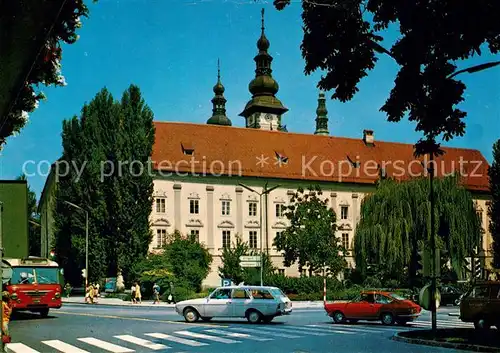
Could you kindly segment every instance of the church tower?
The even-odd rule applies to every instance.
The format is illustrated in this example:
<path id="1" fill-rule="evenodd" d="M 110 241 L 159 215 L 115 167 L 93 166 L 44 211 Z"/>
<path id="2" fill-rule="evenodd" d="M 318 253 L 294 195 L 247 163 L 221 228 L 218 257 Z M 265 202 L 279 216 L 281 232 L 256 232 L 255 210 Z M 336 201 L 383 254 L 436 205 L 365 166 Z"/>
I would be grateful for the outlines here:
<path id="1" fill-rule="evenodd" d="M 212 116 L 208 119 L 207 124 L 218 125 L 232 126 L 232 122 L 226 115 L 226 110 L 225 105 L 227 101 L 223 94 L 225 89 L 221 82 L 220 73 L 220 63 L 218 59 L 218 77 L 216 85 L 212 88 L 215 95 L 211 101 L 213 105 L 213 110 Z"/>
<path id="2" fill-rule="evenodd" d="M 264 9 L 261 10 L 262 18 L 261 35 L 257 43 L 258 53 L 253 60 L 256 62 L 255 78 L 249 83 L 249 90 L 252 95 L 251 99 L 246 105 L 244 110 L 239 115 L 245 118 L 247 128 L 254 128 L 268 130 L 276 130 L 285 131 L 281 123 L 281 116 L 289 110 L 275 96 L 279 89 L 279 86 L 272 76 L 272 72 L 271 65 L 273 58 L 268 52 L 270 45 L 270 41 L 265 37 L 264 16 Z"/>
<path id="3" fill-rule="evenodd" d="M 326 106 L 326 102 L 325 95 L 322 91 L 321 93 L 320 91 L 318 101 L 318 106 L 316 112 L 317 115 L 316 120 L 316 127 L 315 134 L 318 135 L 329 135 L 328 124 L 328 118 L 327 116 L 328 112 Z"/>

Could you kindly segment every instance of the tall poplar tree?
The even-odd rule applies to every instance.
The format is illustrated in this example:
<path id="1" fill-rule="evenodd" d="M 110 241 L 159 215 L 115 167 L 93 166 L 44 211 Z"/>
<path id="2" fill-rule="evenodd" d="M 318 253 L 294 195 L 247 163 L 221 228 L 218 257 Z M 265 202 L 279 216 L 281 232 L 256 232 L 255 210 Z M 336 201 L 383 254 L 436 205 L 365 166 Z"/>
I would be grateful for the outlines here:
<path id="1" fill-rule="evenodd" d="M 149 224 L 149 218 L 152 208 L 153 181 L 148 166 L 154 140 L 153 112 L 146 105 L 137 86 L 131 85 L 124 93 L 121 101 L 116 101 L 106 89 L 101 90 L 90 103 L 83 107 L 80 118 L 75 117 L 63 123 L 63 155 L 61 159 L 71 165 L 68 175 L 59 177 L 55 207 L 57 256 L 65 269 L 67 279 L 76 284 L 81 282 L 81 270 L 85 265 L 85 214 L 63 202 L 68 201 L 89 211 L 89 278 L 94 281 L 107 276 L 116 276 L 119 268 L 126 279 L 133 264 L 145 258 L 152 237 Z M 76 171 L 83 168 L 80 176 Z"/>
<path id="2" fill-rule="evenodd" d="M 493 241 L 493 266 L 498 269 L 500 266 L 500 140 L 497 140 L 493 146 L 493 162 L 489 170 L 490 191 L 492 198 L 490 205 L 488 209 L 488 213 L 490 220 L 489 228 Z"/>

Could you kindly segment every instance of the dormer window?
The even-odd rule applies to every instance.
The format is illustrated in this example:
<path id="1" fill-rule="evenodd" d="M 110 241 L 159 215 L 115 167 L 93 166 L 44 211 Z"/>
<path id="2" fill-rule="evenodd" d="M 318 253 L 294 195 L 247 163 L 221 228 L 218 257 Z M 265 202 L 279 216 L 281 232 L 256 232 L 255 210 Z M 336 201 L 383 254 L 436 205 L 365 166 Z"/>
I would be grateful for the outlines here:
<path id="1" fill-rule="evenodd" d="M 348 155 L 347 154 L 347 159 L 351 164 L 354 168 L 358 168 L 360 167 L 360 163 L 359 161 L 355 161 Z"/>
<path id="2" fill-rule="evenodd" d="M 193 155 L 194 153 L 194 146 L 192 143 L 186 142 L 182 142 L 181 144 L 182 150 L 185 155 Z"/>
<path id="3" fill-rule="evenodd" d="M 275 151 L 277 164 L 281 165 L 282 164 L 287 164 L 288 160 L 288 158 L 284 153 L 277 151 Z"/>

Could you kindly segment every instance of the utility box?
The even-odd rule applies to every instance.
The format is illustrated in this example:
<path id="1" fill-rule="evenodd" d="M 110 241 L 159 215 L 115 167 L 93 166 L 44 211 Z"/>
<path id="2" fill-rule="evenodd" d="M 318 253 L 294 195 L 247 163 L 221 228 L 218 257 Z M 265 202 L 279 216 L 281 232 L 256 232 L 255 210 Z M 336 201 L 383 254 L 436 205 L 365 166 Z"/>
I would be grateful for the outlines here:
<path id="1" fill-rule="evenodd" d="M 4 252 L 3 256 L 11 258 L 23 258 L 28 256 L 28 195 L 28 188 L 27 181 L 23 180 L 0 180 L 0 201 L 3 205 L 3 210 L 1 213 L 1 224 L 2 228 L 0 229 L 3 243 Z"/>

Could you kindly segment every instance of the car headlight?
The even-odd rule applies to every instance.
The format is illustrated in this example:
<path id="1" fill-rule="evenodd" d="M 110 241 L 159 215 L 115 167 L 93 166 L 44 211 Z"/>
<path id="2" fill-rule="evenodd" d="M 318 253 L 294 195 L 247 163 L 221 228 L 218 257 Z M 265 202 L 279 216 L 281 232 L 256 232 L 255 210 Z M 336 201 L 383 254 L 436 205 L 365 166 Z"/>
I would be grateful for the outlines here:
<path id="1" fill-rule="evenodd" d="M 17 293 L 12 293 L 10 297 L 12 298 L 10 299 L 17 300 L 18 296 Z"/>
<path id="2" fill-rule="evenodd" d="M 60 293 L 58 292 L 55 293 L 55 298 L 58 299 L 61 297 Z"/>

